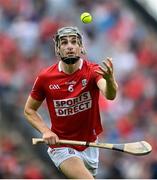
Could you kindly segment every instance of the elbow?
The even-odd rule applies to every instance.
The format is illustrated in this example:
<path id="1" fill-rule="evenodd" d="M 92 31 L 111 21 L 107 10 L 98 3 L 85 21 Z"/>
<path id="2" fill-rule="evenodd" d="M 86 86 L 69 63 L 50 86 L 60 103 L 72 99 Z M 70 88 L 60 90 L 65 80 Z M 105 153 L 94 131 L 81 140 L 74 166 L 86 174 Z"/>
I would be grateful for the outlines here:
<path id="1" fill-rule="evenodd" d="M 27 117 L 31 115 L 31 110 L 29 108 L 25 107 L 23 113 L 26 118 L 29 118 Z"/>
<path id="2" fill-rule="evenodd" d="M 115 90 L 111 93 L 110 93 L 107 95 L 106 96 L 108 100 L 114 100 L 116 98 L 118 86 L 116 86 Z"/>
<path id="3" fill-rule="evenodd" d="M 114 100 L 116 98 L 114 97 L 107 97 L 108 100 Z"/>
<path id="4" fill-rule="evenodd" d="M 27 108 L 25 106 L 23 113 L 25 117 L 27 117 L 29 113 L 28 112 Z"/>
<path id="5" fill-rule="evenodd" d="M 113 95 L 106 98 L 109 100 L 114 100 L 116 97 L 116 95 Z"/>
<path id="6" fill-rule="evenodd" d="M 102 94 L 104 95 L 104 98 L 105 96 L 107 100 L 114 100 L 116 97 L 116 92 L 112 93 L 113 94 L 109 93 L 108 94 L 106 93 Z"/>

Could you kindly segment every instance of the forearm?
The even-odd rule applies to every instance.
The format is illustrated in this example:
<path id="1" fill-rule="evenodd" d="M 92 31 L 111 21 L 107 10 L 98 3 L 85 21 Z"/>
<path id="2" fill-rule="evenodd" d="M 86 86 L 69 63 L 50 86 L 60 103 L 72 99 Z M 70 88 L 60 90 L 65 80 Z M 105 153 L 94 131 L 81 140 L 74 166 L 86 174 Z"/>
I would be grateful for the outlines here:
<path id="1" fill-rule="evenodd" d="M 108 79 L 106 82 L 106 84 L 105 95 L 107 99 L 111 100 L 115 99 L 118 87 L 117 83 L 116 82 L 114 76 L 112 79 Z"/>
<path id="2" fill-rule="evenodd" d="M 50 130 L 47 125 L 46 125 L 44 121 L 38 112 L 34 110 L 30 109 L 28 111 L 27 109 L 24 113 L 26 118 L 31 125 L 36 129 L 43 134 L 44 132 L 49 131 L 50 131 Z"/>

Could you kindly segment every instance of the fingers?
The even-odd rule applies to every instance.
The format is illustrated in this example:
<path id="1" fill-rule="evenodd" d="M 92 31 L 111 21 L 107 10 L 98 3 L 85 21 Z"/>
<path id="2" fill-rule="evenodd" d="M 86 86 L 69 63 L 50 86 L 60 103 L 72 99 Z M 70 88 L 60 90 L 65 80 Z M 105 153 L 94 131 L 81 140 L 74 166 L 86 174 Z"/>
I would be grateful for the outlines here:
<path id="1" fill-rule="evenodd" d="M 107 58 L 107 60 L 102 62 L 104 63 L 103 64 L 106 68 L 108 73 L 112 73 L 113 71 L 113 69 L 112 58 Z"/>
<path id="2" fill-rule="evenodd" d="M 57 144 L 59 142 L 59 138 L 58 137 L 55 133 L 51 132 L 50 132 L 46 134 L 43 134 L 43 138 L 46 144 L 49 145 Z"/>
<path id="3" fill-rule="evenodd" d="M 48 145 L 52 145 L 57 144 L 58 140 L 57 142 L 57 138 L 53 138 L 55 137 L 51 138 L 50 138 L 46 140 L 46 142 Z"/>
<path id="4" fill-rule="evenodd" d="M 58 141 L 57 138 L 53 137 L 48 137 L 50 138 L 44 138 L 45 143 L 48 145 L 52 145 L 57 144 Z"/>
<path id="5" fill-rule="evenodd" d="M 103 64 L 103 66 L 99 66 L 99 70 L 95 70 L 95 72 L 96 72 L 104 77 L 105 79 L 111 77 L 113 74 L 113 69 L 112 58 L 107 58 L 106 60 L 102 62 Z"/>
<path id="6" fill-rule="evenodd" d="M 99 74 L 103 75 L 107 73 L 107 69 L 103 68 L 105 67 L 99 66 L 100 71 L 98 70 L 97 70 Z"/>
<path id="7" fill-rule="evenodd" d="M 113 67 L 112 60 L 113 59 L 108 57 L 107 60 L 108 64 L 112 69 Z"/>
<path id="8" fill-rule="evenodd" d="M 105 74 L 101 71 L 97 70 L 94 71 L 101 75 L 103 75 Z"/>

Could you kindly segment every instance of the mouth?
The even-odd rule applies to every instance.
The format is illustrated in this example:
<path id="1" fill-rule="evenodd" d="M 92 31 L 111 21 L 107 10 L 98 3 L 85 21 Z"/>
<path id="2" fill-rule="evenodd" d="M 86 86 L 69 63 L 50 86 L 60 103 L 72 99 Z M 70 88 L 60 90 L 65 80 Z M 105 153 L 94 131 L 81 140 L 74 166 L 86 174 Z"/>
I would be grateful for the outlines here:
<path id="1" fill-rule="evenodd" d="M 72 52 L 68 52 L 67 54 L 66 52 L 67 56 L 74 56 L 76 54 Z"/>

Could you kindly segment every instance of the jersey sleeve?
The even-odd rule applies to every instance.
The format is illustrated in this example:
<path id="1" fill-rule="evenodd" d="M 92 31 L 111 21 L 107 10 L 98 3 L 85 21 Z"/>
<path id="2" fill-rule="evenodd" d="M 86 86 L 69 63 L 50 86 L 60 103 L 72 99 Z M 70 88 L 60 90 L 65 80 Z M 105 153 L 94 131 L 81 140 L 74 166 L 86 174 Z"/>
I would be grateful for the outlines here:
<path id="1" fill-rule="evenodd" d="M 33 99 L 40 101 L 43 101 L 45 98 L 45 93 L 44 93 L 42 80 L 40 76 L 38 76 L 35 81 L 32 89 L 30 95 Z"/>

